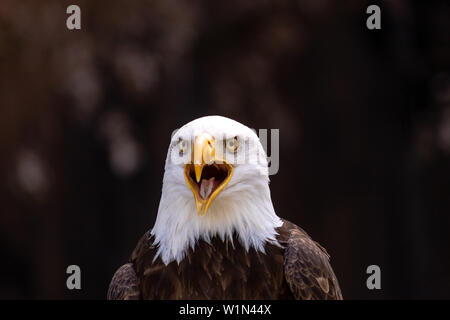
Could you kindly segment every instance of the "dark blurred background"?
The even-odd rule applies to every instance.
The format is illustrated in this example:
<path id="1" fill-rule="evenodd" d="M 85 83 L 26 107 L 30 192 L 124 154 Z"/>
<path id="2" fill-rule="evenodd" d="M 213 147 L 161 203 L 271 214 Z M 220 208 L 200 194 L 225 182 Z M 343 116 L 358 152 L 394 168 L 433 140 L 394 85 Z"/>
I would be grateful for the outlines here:
<path id="1" fill-rule="evenodd" d="M 1 0 L 0 11 L 0 298 L 104 299 L 114 270 L 127 260 L 140 236 L 153 225 L 158 206 L 165 158 L 171 132 L 198 116 L 217 114 L 231 117 L 253 128 L 280 128 L 280 171 L 271 178 L 272 197 L 277 213 L 301 226 L 328 250 L 346 299 L 411 298 L 450 298 L 450 1 L 346 1 L 316 0 L 280 1 L 31 1 Z M 66 30 L 66 8 L 71 3 L 82 7 L 81 31 Z M 82 271 L 82 290 L 66 290 L 66 266 L 78 264 Z M 369 291 L 366 287 L 366 268 L 373 263 L 382 267 L 381 290 Z M 382 30 L 366 29 L 367 5 L 380 5 Z"/>

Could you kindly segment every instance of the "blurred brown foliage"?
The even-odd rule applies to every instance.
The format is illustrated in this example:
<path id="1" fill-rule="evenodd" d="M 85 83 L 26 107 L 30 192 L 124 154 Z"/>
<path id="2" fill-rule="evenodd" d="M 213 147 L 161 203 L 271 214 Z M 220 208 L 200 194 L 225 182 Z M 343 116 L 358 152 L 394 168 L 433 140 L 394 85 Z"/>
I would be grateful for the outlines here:
<path id="1" fill-rule="evenodd" d="M 271 179 L 272 200 L 279 215 L 300 225 L 329 250 L 345 298 L 450 298 L 450 235 L 448 231 L 450 206 L 450 3 L 446 1 L 413 2 L 402 0 L 381 2 L 382 30 L 370 31 L 365 27 L 367 1 L 300 0 L 296 1 L 30 1 L 2 0 L 0 4 L 0 245 L 0 298 L 105 298 L 108 284 L 114 270 L 126 260 L 141 234 L 153 225 L 159 200 L 164 161 L 171 131 L 201 115 L 218 114 L 231 117 L 254 128 L 280 128 L 280 172 Z M 82 291 L 68 291 L 65 286 L 67 265 L 78 264 L 82 271 Z M 65 26 L 67 5 L 78 4 L 82 12 L 82 30 L 70 32 Z M 366 290 L 366 267 L 374 263 L 382 269 L 382 291 Z"/>

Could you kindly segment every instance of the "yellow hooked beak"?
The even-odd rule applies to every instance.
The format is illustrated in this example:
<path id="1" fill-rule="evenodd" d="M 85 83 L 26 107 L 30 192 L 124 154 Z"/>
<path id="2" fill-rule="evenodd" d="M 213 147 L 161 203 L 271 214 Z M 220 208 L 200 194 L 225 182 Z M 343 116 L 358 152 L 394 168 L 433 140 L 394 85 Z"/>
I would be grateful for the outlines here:
<path id="1" fill-rule="evenodd" d="M 184 175 L 187 184 L 193 193 L 196 204 L 198 214 L 202 216 L 206 214 L 212 202 L 228 183 L 232 177 L 233 171 L 233 166 L 220 157 L 216 155 L 215 140 L 211 135 L 204 133 L 197 136 L 194 141 L 192 158 L 193 162 L 185 165 Z"/>

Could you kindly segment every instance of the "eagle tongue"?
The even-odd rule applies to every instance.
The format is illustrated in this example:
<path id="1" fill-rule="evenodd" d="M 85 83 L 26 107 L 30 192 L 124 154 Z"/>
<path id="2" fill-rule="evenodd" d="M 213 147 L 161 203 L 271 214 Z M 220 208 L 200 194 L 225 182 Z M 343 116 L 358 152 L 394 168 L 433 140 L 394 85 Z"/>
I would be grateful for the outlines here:
<path id="1" fill-rule="evenodd" d="M 215 177 L 213 177 L 207 180 L 203 178 L 202 181 L 201 181 L 199 193 L 202 199 L 206 199 L 209 197 L 213 190 L 215 179 Z"/>

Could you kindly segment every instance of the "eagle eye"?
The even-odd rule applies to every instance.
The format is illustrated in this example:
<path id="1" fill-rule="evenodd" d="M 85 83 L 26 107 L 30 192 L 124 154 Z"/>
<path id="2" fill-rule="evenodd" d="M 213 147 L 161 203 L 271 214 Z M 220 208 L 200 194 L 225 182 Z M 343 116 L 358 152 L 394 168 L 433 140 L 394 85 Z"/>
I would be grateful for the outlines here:
<path id="1" fill-rule="evenodd" d="M 237 137 L 233 137 L 235 138 L 227 139 L 225 143 L 226 143 L 226 147 L 229 152 L 235 153 L 237 150 L 239 146 L 238 138 Z"/>
<path id="2" fill-rule="evenodd" d="M 178 143 L 179 155 L 182 156 L 187 152 L 188 148 L 188 143 L 187 141 L 180 138 L 179 142 Z"/>

